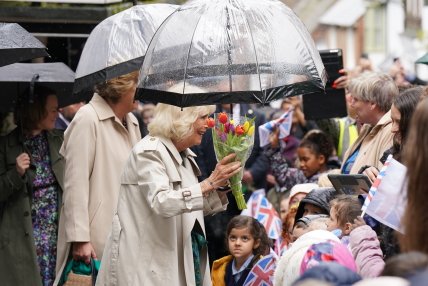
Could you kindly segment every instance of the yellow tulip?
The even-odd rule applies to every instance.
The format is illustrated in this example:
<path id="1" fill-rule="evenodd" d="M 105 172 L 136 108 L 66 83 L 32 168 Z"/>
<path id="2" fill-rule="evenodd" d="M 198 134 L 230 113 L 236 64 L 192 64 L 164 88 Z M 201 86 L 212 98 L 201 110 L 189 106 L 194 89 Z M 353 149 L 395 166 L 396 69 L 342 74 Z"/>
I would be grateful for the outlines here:
<path id="1" fill-rule="evenodd" d="M 248 136 L 252 136 L 254 134 L 255 128 L 253 124 L 248 130 L 247 134 Z"/>
<path id="2" fill-rule="evenodd" d="M 250 125 L 248 121 L 247 121 L 243 124 L 243 128 L 246 133 L 248 132 Z"/>

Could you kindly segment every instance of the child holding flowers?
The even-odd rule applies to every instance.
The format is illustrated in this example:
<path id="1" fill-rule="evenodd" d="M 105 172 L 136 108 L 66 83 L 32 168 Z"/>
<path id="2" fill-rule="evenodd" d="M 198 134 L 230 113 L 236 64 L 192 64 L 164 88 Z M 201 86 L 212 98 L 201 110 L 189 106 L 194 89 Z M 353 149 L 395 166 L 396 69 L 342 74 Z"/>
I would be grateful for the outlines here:
<path id="1" fill-rule="evenodd" d="M 265 150 L 265 154 L 269 159 L 271 165 L 271 169 L 276 180 L 279 186 L 289 190 L 296 184 L 309 183 L 318 183 L 318 179 L 321 174 L 328 171 L 329 167 L 328 166 L 329 159 L 332 155 L 334 147 L 329 137 L 323 132 L 319 130 L 310 130 L 303 138 L 299 145 L 297 151 L 299 162 L 298 168 L 290 168 L 280 149 L 280 144 L 278 144 L 278 132 L 272 134 L 270 138 L 270 143 Z"/>

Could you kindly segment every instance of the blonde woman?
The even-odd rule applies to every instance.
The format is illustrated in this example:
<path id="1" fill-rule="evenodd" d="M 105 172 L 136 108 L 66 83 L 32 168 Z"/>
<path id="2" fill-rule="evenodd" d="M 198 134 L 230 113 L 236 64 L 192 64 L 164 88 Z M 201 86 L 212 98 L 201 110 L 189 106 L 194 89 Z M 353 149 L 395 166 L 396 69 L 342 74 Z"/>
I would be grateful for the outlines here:
<path id="1" fill-rule="evenodd" d="M 200 144 L 204 133 L 208 131 L 206 119 L 215 110 L 215 106 L 206 106 L 181 108 L 159 103 L 155 109 L 155 115 L 148 127 L 150 133 L 135 146 L 125 167 L 121 181 L 120 196 L 116 215 L 114 216 L 111 235 L 105 249 L 96 285 L 173 285 L 177 286 L 196 285 L 211 285 L 203 216 L 225 210 L 228 202 L 226 194 L 217 188 L 226 186 L 229 178 L 241 170 L 240 162 L 233 162 L 235 154 L 231 154 L 218 163 L 208 178 L 199 183 L 197 177 L 200 172 L 195 160 L 195 154 L 188 148 Z"/>
<path id="2" fill-rule="evenodd" d="M 141 138 L 137 118 L 132 114 L 134 98 L 138 77 L 138 71 L 137 71 L 112 79 L 96 86 L 94 96 L 88 104 L 80 108 L 70 125 L 67 129 L 61 151 L 66 161 L 65 168 L 65 177 L 62 213 L 59 229 L 57 268 L 57 281 L 65 264 L 71 258 L 89 263 L 91 257 L 101 259 L 104 246 L 117 204 L 120 182 L 120 176 L 126 161 L 132 148 Z"/>

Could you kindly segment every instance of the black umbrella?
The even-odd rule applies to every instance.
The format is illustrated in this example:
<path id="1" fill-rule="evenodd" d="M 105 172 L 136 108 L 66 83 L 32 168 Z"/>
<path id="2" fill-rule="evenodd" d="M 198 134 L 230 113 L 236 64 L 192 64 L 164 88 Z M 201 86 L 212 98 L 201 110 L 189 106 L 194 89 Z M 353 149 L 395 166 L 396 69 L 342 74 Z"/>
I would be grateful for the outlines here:
<path id="1" fill-rule="evenodd" d="M 0 68 L 0 111 L 7 112 L 12 110 L 18 98 L 24 94 L 24 92 L 28 92 L 32 81 L 35 85 L 39 85 L 47 87 L 55 91 L 59 101 L 59 106 L 61 107 L 78 102 L 73 99 L 72 94 L 74 79 L 74 73 L 69 67 L 62 63 L 17 63 L 6 66 Z"/>
<path id="2" fill-rule="evenodd" d="M 0 23 L 0 67 L 18 62 L 35 58 L 49 56 L 46 51 L 46 47 L 37 39 L 19 25 L 15 23 Z"/>
<path id="3" fill-rule="evenodd" d="M 168 17 L 157 30 L 147 50 L 140 74 L 137 98 L 176 105 L 180 107 L 221 103 L 267 103 L 273 100 L 290 96 L 323 91 L 327 78 L 319 53 L 309 33 L 304 25 L 291 9 L 278 0 L 200 0 L 187 2 Z"/>

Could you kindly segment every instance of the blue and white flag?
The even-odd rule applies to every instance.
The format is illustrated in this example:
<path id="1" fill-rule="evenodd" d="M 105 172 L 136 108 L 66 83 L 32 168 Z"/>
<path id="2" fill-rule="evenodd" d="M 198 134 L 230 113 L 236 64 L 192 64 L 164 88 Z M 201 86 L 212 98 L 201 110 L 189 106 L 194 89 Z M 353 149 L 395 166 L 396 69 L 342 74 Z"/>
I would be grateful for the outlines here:
<path id="1" fill-rule="evenodd" d="M 269 135 L 277 128 L 279 128 L 279 139 L 283 139 L 289 135 L 291 130 L 292 120 L 293 111 L 289 110 L 282 115 L 277 119 L 268 122 L 264 124 L 259 126 L 260 147 L 263 147 L 269 144 Z"/>

